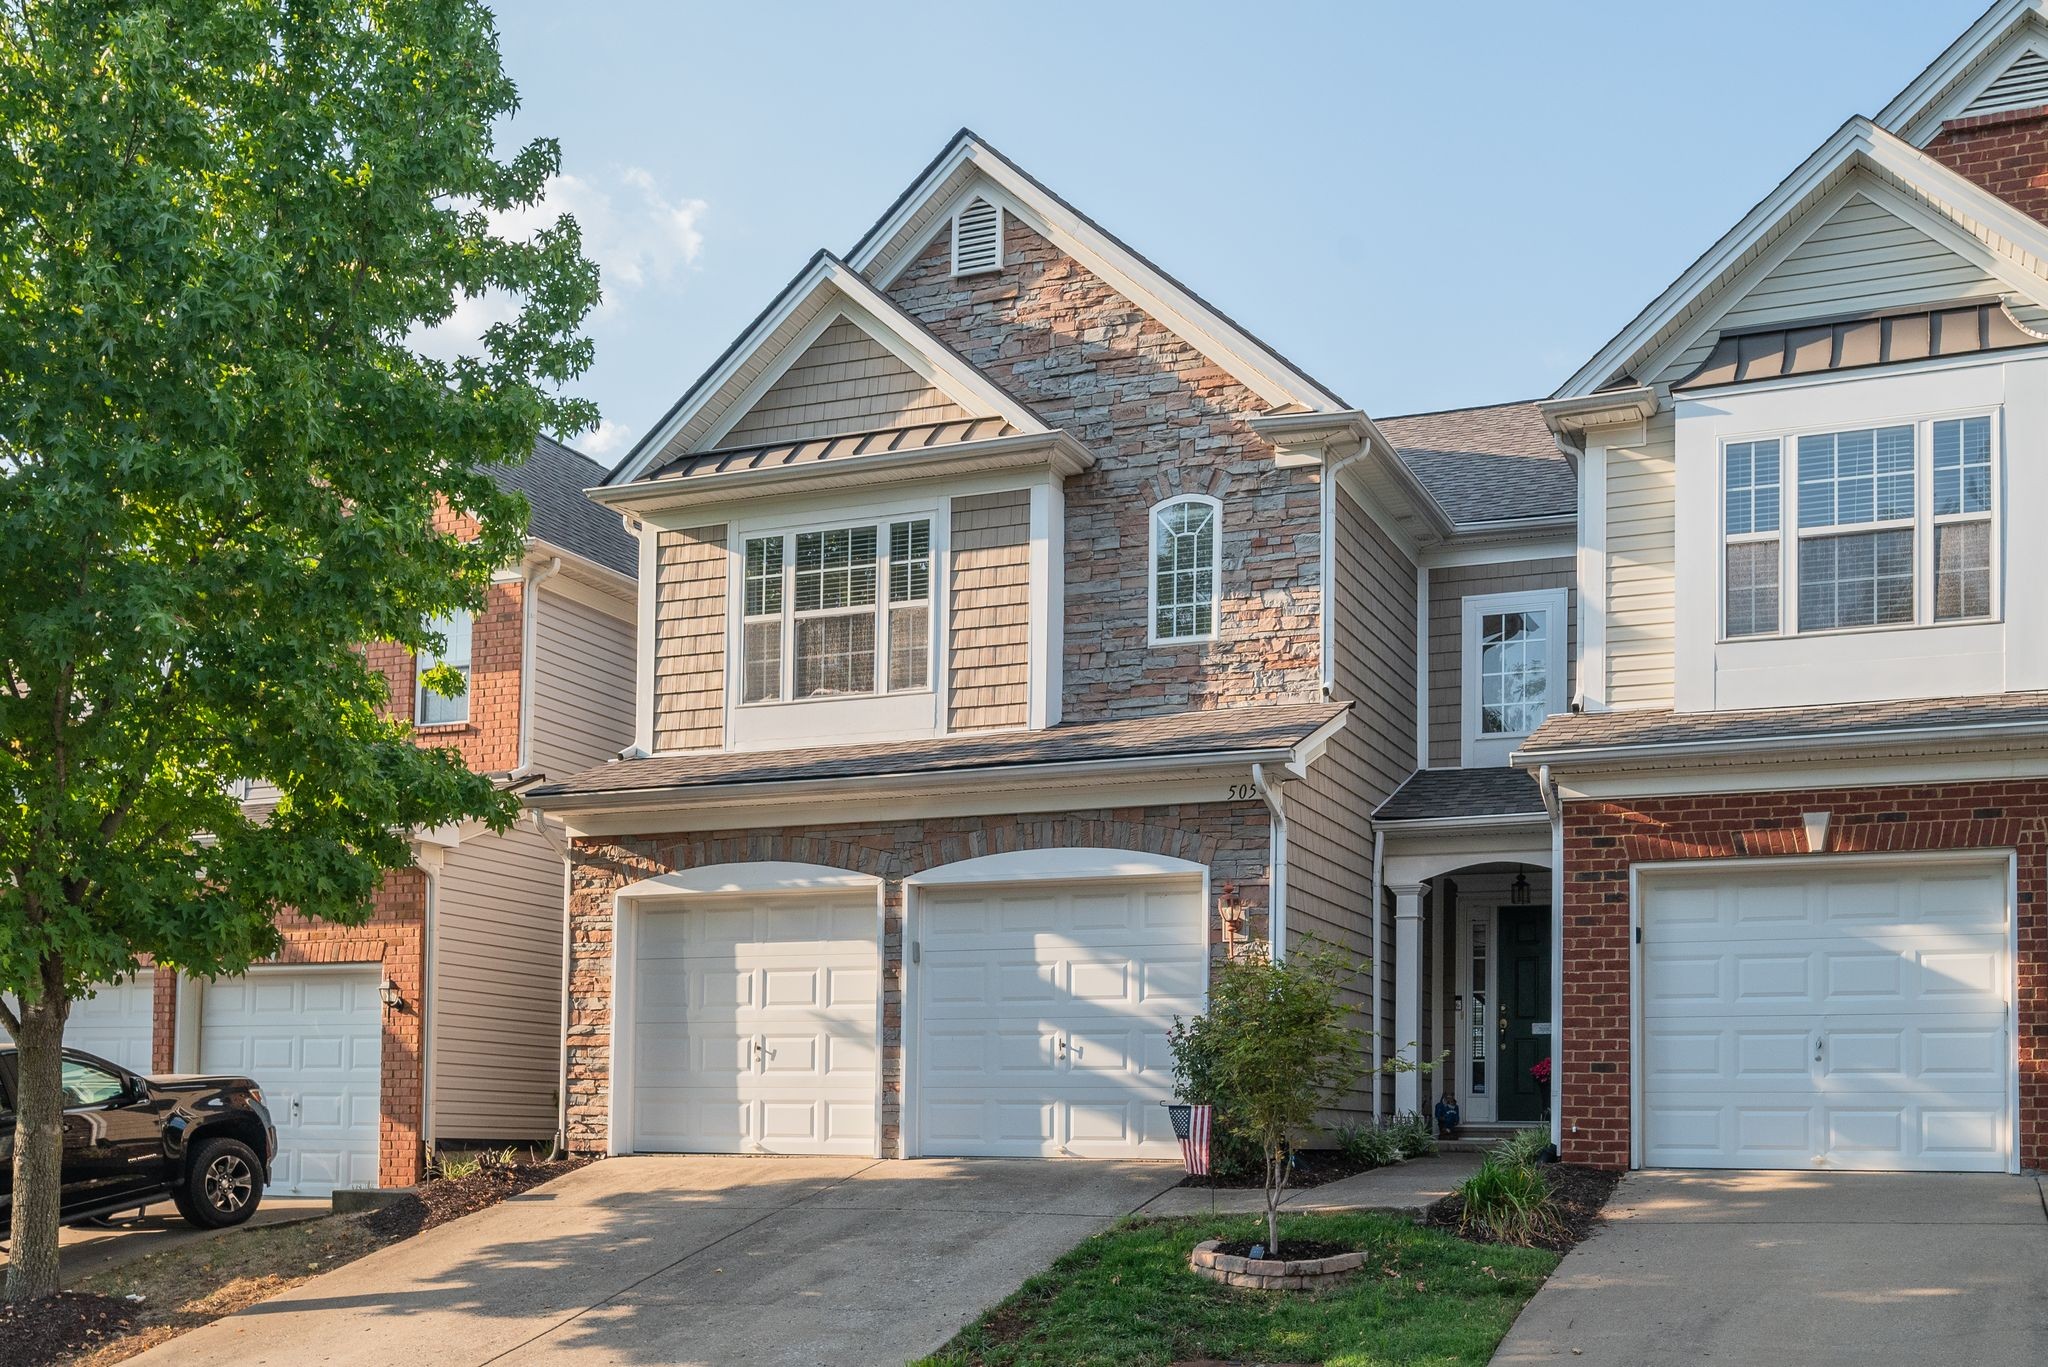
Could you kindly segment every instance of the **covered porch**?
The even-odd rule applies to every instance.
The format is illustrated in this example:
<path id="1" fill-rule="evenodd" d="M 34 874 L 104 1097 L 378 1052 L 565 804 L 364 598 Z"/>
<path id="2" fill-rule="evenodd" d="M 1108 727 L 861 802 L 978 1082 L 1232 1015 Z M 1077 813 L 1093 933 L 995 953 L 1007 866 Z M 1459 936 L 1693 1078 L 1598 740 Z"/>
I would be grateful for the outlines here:
<path id="1" fill-rule="evenodd" d="M 1550 1123 L 1555 1113 L 1555 1069 L 1541 1066 L 1552 1058 L 1558 1010 L 1556 870 L 1552 825 L 1531 777 L 1518 770 L 1420 770 L 1375 815 L 1376 863 L 1380 871 L 1382 939 L 1378 974 L 1380 1031 L 1374 1042 L 1374 1064 L 1401 1059 L 1423 1067 L 1397 1072 L 1377 1093 L 1384 1113 L 1433 1115 L 1440 1101 L 1453 1100 L 1463 1127 L 1515 1129 Z"/>

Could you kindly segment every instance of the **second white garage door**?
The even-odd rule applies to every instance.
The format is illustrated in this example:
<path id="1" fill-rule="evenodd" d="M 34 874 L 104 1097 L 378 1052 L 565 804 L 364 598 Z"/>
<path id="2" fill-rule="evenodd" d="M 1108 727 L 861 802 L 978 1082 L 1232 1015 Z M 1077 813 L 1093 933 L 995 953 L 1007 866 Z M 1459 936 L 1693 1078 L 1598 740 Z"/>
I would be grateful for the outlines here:
<path id="1" fill-rule="evenodd" d="M 1175 1016 L 1190 1017 L 1203 1010 L 1207 936 L 1199 879 L 933 889 L 919 896 L 916 924 L 918 1026 L 911 1046 L 917 1081 L 917 1144 L 923 1155 L 1173 1157 L 1179 1152 L 1162 1102 L 1172 1094 L 1172 1066 L 1166 1036 Z"/>
<path id="2" fill-rule="evenodd" d="M 1650 1166 L 2005 1171 L 2012 1151 L 2008 1023 L 2011 971 L 2005 865 L 1924 860 L 1910 863 L 1725 869 L 1643 882 L 1643 1158 Z"/>
<path id="3" fill-rule="evenodd" d="M 323 1197 L 338 1187 L 377 1186 L 379 1176 L 381 1021 L 380 972 L 377 968 L 318 969 L 257 968 L 241 978 L 207 982 L 200 1006 L 199 1072 L 249 1076 L 262 1088 L 277 1130 L 279 1148 L 270 1189 L 277 1194 Z"/>
<path id="4" fill-rule="evenodd" d="M 93 996 L 72 1001 L 67 1018 L 63 1044 L 109 1060 L 138 1073 L 148 1074 L 152 1069 L 153 973 L 145 968 L 128 980 L 98 985 Z M 9 1007 L 16 1005 L 12 997 L 6 997 Z"/>
<path id="5" fill-rule="evenodd" d="M 711 899 L 680 908 L 639 912 L 633 934 L 631 1146 L 644 1151 L 872 1154 L 876 1141 L 875 1115 L 878 1085 L 876 904 L 871 891 L 845 894 L 806 894 Z"/>

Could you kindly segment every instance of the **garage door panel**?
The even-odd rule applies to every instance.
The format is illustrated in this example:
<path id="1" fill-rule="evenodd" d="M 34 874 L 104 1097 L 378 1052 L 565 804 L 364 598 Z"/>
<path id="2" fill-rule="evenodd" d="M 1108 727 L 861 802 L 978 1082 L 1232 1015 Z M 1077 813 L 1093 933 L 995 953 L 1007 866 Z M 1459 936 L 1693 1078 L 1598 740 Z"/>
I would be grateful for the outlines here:
<path id="1" fill-rule="evenodd" d="M 152 1071 L 153 1004 L 154 996 L 153 971 L 145 969 L 126 980 L 96 985 L 91 996 L 72 1001 L 64 1030 L 64 1045 L 98 1056 L 142 1074 Z M 10 994 L 1 998 L 13 1009 L 19 1004 Z"/>
<path id="2" fill-rule="evenodd" d="M 2003 869 L 1983 865 L 1932 870 L 1811 870 L 1757 875 L 1731 869 L 1711 883 L 1648 884 L 1643 911 L 1642 1045 L 1644 1158 L 1651 1165 L 2003 1170 L 2009 1153 L 2010 1045 L 2006 1029 L 2010 968 Z"/>

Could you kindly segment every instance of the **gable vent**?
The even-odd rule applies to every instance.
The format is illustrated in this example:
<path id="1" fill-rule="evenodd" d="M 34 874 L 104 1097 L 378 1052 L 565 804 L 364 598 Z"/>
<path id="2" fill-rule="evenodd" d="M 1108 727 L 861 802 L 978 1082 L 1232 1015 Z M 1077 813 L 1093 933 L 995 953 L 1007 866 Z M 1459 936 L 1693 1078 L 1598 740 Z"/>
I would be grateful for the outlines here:
<path id="1" fill-rule="evenodd" d="M 2048 59 L 2039 52 L 2030 50 L 2021 54 L 2001 75 L 1981 92 L 1962 112 L 1961 117 L 1971 117 L 2048 104 Z"/>
<path id="2" fill-rule="evenodd" d="M 1000 208 L 977 197 L 964 206 L 954 217 L 952 228 L 952 275 L 961 276 L 996 271 L 1002 267 L 1002 216 Z"/>

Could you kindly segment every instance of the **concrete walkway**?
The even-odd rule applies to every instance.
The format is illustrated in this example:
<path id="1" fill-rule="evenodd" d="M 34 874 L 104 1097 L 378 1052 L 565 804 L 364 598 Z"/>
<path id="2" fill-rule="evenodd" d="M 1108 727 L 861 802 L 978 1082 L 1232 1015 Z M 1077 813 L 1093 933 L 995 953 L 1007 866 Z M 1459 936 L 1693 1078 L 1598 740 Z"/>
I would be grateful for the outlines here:
<path id="1" fill-rule="evenodd" d="M 1452 1191 L 1479 1167 L 1483 1156 L 1476 1153 L 1446 1153 L 1419 1158 L 1317 1186 L 1289 1191 L 1283 1201 L 1282 1212 L 1365 1210 L 1414 1215 Z M 1148 1202 L 1140 1213 L 1148 1217 L 1195 1216 L 1212 1214 L 1263 1213 L 1265 1209 L 1263 1190 L 1174 1187 Z"/>
<path id="2" fill-rule="evenodd" d="M 1145 1204 L 1182 1176 L 1178 1164 L 1028 1160 L 875 1160 L 675 1156 L 613 1158 L 358 1261 L 131 1360 L 142 1364 L 361 1364 L 431 1362 L 437 1367 L 495 1364 L 897 1364 L 927 1353 L 1078 1241 Z"/>
<path id="3" fill-rule="evenodd" d="M 2048 1208 L 2034 1178 L 1984 1175 L 1732 1172 L 1655 1172 L 1626 1176 L 1607 1209 L 1608 1224 L 1573 1252 L 1525 1308 L 1493 1359 L 1495 1366 L 1564 1363 L 1580 1367 L 1676 1367 L 1684 1365 L 1795 1363 L 1808 1367 L 1917 1367 L 1934 1362 L 1984 1367 L 2037 1367 L 2048 1362 Z"/>

